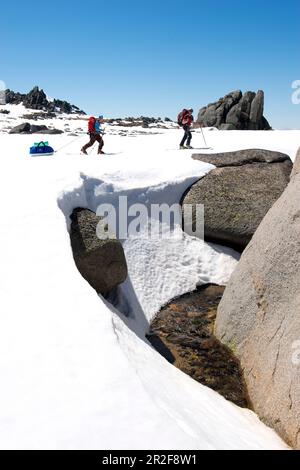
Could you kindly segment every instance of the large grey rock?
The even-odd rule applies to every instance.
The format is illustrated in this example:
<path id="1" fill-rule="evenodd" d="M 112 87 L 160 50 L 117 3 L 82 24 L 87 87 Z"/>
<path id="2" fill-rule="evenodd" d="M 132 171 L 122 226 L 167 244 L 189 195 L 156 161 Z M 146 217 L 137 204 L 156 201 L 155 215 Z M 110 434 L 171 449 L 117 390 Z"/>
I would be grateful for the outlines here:
<path id="1" fill-rule="evenodd" d="M 284 192 L 266 215 L 243 254 L 239 263 L 232 276 L 219 306 L 215 330 L 217 337 L 233 351 L 241 362 L 251 402 L 258 415 L 269 425 L 275 428 L 280 435 L 295 448 L 300 449 L 300 274 L 300 150 L 299 150 L 290 182 Z"/>
<path id="2" fill-rule="evenodd" d="M 250 114 L 249 119 L 250 117 L 250 129 L 254 129 L 255 130 L 260 128 L 260 124 L 262 120 L 263 116 L 264 102 L 264 92 L 261 90 L 259 90 L 256 95 L 251 104 Z"/>
<path id="3" fill-rule="evenodd" d="M 21 124 L 17 126 L 16 126 L 10 130 L 9 134 L 15 134 L 26 133 L 30 133 L 30 124 L 26 122 Z"/>
<path id="4" fill-rule="evenodd" d="M 262 219 L 287 186 L 292 167 L 291 159 L 286 155 L 265 150 L 246 150 L 224 154 L 206 155 L 199 159 L 219 166 L 194 184 L 183 197 L 183 213 L 185 204 L 191 204 L 194 208 L 196 204 L 204 204 L 204 235 L 206 240 L 230 246 L 242 251 L 249 242 Z M 193 227 L 195 230 L 195 220 L 193 220 Z M 202 157 L 198 155 L 193 158 Z"/>
<path id="5" fill-rule="evenodd" d="M 264 93 L 260 89 L 256 95 L 253 91 L 248 91 L 243 94 L 240 90 L 238 90 L 230 93 L 216 102 L 208 105 L 200 109 L 197 120 L 197 123 L 207 127 L 216 127 L 222 130 L 246 130 L 250 129 L 257 130 L 266 130 L 270 129 L 270 125 L 263 115 L 264 103 Z"/>
<path id="6" fill-rule="evenodd" d="M 193 154 L 192 157 L 194 159 L 213 164 L 217 167 L 236 166 L 253 163 L 273 163 L 286 161 L 286 160 L 290 162 L 290 166 L 292 166 L 291 161 L 289 156 L 280 152 L 273 151 L 262 149 L 247 149 L 243 150 L 213 154 Z"/>
<path id="7" fill-rule="evenodd" d="M 31 124 L 26 122 L 24 123 L 19 125 L 10 130 L 9 134 L 17 134 L 22 133 L 31 134 L 35 133 L 36 134 L 51 134 L 53 135 L 58 134 L 62 134 L 63 132 L 62 130 L 51 128 L 50 130 L 47 126 L 43 125 L 39 125 Z"/>
<path id="8" fill-rule="evenodd" d="M 245 112 L 248 116 L 250 116 L 251 108 L 252 103 L 255 98 L 256 94 L 254 92 L 248 91 L 246 92 L 245 92 L 240 101 L 241 109 L 241 111 Z"/>
<path id="9" fill-rule="evenodd" d="M 118 240 L 110 238 L 105 240 L 101 240 L 96 236 L 97 224 L 102 223 L 100 217 L 90 210 L 78 208 L 74 210 L 71 216 L 71 229 L 70 236 L 74 259 L 77 267 L 81 274 L 98 293 L 105 294 L 126 280 L 127 275 L 127 265 L 122 245 Z"/>
<path id="10" fill-rule="evenodd" d="M 225 123 L 226 119 L 226 115 L 231 108 L 237 103 L 238 103 L 242 96 L 242 92 L 239 90 L 227 94 L 224 98 L 220 98 L 216 103 L 211 103 L 206 106 L 199 111 L 197 122 L 198 122 L 208 127 L 215 127 L 220 128 L 221 125 Z"/>
<path id="11" fill-rule="evenodd" d="M 200 110 L 199 115 L 200 116 L 202 116 L 203 113 L 202 122 L 205 122 L 208 127 L 217 127 L 217 121 L 218 117 L 216 112 L 217 108 L 216 104 L 212 106 L 209 106 L 205 109 L 204 110 Z"/>
<path id="12" fill-rule="evenodd" d="M 242 109 L 242 103 L 239 103 L 235 105 L 235 106 L 231 108 L 226 117 L 226 122 L 227 124 L 231 124 L 236 130 L 240 130 L 247 129 L 248 127 L 249 115 L 245 112 Z"/>
<path id="13" fill-rule="evenodd" d="M 299 148 L 297 153 L 296 158 L 294 162 L 292 171 L 291 175 L 291 178 L 295 176 L 299 173 L 300 173 L 300 148 Z"/>
<path id="14" fill-rule="evenodd" d="M 228 112 L 226 116 L 226 124 L 232 125 L 234 129 L 240 130 L 249 128 L 249 122 L 250 116 L 251 104 L 255 96 L 255 92 L 248 91 L 240 98 L 239 102 L 232 107 Z M 226 128 L 222 127 L 222 130 L 226 130 Z"/>
<path id="15" fill-rule="evenodd" d="M 43 131 L 43 132 L 48 130 L 47 126 L 45 125 L 31 125 L 30 128 L 30 132 L 33 133 L 37 133 L 41 131 Z"/>

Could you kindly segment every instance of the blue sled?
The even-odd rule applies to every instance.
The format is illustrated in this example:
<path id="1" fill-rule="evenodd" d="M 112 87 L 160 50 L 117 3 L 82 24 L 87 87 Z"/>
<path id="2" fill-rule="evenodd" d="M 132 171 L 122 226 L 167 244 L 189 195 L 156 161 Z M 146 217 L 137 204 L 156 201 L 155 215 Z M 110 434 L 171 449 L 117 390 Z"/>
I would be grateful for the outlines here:
<path id="1" fill-rule="evenodd" d="M 48 142 L 40 142 L 38 143 L 33 143 L 35 144 L 31 147 L 30 148 L 30 155 L 33 156 L 40 156 L 44 155 L 45 156 L 54 154 L 54 149 L 50 146 L 49 146 Z"/>

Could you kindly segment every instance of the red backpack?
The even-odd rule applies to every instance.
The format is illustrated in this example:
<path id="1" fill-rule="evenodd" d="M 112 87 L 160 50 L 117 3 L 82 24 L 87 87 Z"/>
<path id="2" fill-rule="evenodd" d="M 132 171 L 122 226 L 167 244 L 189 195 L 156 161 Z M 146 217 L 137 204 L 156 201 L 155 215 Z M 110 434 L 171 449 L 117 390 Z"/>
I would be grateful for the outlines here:
<path id="1" fill-rule="evenodd" d="M 183 109 L 178 115 L 177 122 L 179 126 L 182 126 L 182 123 L 183 119 L 188 111 L 187 109 Z"/>
<path id="2" fill-rule="evenodd" d="M 94 133 L 95 131 L 95 125 L 96 121 L 95 117 L 90 117 L 89 121 L 88 122 L 88 130 L 90 133 Z"/>

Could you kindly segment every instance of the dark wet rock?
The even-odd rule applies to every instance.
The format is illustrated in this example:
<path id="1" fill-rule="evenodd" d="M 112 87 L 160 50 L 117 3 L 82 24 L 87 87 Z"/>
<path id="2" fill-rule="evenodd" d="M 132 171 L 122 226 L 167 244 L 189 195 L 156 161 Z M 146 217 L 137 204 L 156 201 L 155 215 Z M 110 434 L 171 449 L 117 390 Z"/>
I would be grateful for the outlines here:
<path id="1" fill-rule="evenodd" d="M 213 285 L 200 287 L 197 291 L 185 295 L 172 301 L 159 312 L 152 322 L 150 332 L 147 337 L 155 349 L 163 355 L 167 360 L 199 382 L 211 388 L 241 407 L 249 407 L 247 393 L 240 369 L 239 363 L 227 347 L 223 347 L 215 337 L 213 331 L 217 308 L 223 293 L 224 287 Z"/>
<path id="2" fill-rule="evenodd" d="M 70 233 L 72 249 L 75 262 L 78 269 L 81 274 L 98 293 L 106 294 L 123 282 L 124 282 L 127 276 L 127 265 L 122 245 L 116 238 L 111 238 L 102 240 L 97 237 L 96 232 L 98 224 L 103 224 L 103 221 L 93 212 L 87 209 L 78 208 L 73 211 L 71 218 L 71 229 Z"/>

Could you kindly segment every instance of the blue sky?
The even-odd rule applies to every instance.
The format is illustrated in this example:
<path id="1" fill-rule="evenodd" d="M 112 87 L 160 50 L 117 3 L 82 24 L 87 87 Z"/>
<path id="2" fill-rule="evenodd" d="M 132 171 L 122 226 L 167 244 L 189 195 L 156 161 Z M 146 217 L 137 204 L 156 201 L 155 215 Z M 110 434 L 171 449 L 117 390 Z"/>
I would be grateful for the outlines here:
<path id="1" fill-rule="evenodd" d="M 266 92 L 265 115 L 274 127 L 289 128 L 300 128 L 300 106 L 291 103 L 292 82 L 300 78 L 299 14 L 300 10 L 300 0 L 254 0 L 247 2 L 240 0 L 179 0 L 153 0 L 149 1 L 123 0 L 86 2 L 75 0 L 45 2 L 29 0 L 25 2 L 4 2 L 1 6 L 1 68 L 0 77 L 10 89 L 27 93 L 35 84 L 41 86 L 50 96 L 68 100 L 84 109 L 89 113 L 102 113 L 107 116 L 147 115 L 176 117 L 182 107 L 191 106 L 196 111 L 204 105 L 235 89 L 252 90 L 262 89 Z"/>

